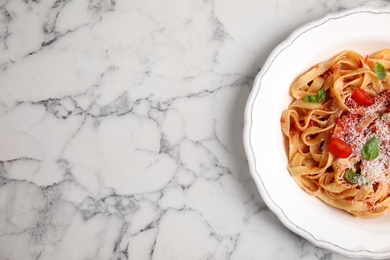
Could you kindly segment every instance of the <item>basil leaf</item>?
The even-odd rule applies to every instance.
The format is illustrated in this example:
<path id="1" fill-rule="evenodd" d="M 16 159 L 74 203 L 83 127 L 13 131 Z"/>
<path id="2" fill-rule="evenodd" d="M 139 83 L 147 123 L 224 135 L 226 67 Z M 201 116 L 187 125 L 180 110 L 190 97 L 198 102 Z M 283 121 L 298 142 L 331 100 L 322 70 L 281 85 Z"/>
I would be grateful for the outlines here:
<path id="1" fill-rule="evenodd" d="M 362 153 L 364 159 L 367 160 L 371 160 L 376 159 L 379 155 L 380 152 L 379 148 L 379 144 L 378 139 L 374 136 L 363 146 Z"/>
<path id="2" fill-rule="evenodd" d="M 326 97 L 326 93 L 325 89 L 320 89 L 316 95 L 309 96 L 305 96 L 304 99 L 306 102 L 313 103 L 320 103 L 324 101 Z"/>
<path id="3" fill-rule="evenodd" d="M 385 120 L 389 119 L 388 118 L 388 114 L 386 114 L 382 113 L 384 114 L 380 113 L 380 117 Z"/>
<path id="4" fill-rule="evenodd" d="M 375 72 L 379 80 L 382 80 L 386 78 L 386 71 L 385 67 L 381 64 L 379 63 L 375 63 L 374 70 L 375 68 Z"/>
<path id="5" fill-rule="evenodd" d="M 305 96 L 304 99 L 306 102 L 312 103 L 316 103 L 316 96 Z"/>
<path id="6" fill-rule="evenodd" d="M 349 182 L 353 184 L 364 185 L 368 185 L 369 183 L 368 179 L 363 175 L 359 173 L 357 173 L 351 169 L 345 174 L 345 179 Z"/>
<path id="7" fill-rule="evenodd" d="M 324 101 L 325 101 L 326 95 L 326 91 L 324 89 L 320 89 L 318 93 L 317 92 L 317 97 L 318 103 L 320 103 Z"/>

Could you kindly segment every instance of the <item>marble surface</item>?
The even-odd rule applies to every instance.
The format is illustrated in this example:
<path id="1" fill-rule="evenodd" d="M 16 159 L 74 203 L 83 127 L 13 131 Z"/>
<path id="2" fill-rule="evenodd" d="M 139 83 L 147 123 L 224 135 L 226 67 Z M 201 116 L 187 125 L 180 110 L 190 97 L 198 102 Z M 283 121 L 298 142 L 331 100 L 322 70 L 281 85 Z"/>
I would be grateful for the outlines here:
<path id="1" fill-rule="evenodd" d="M 0 259 L 271 259 L 348 259 L 343 256 L 314 246 L 285 228 L 263 202 L 250 175 L 242 141 L 244 107 L 254 79 L 271 50 L 297 27 L 328 13 L 364 5 L 371 6 L 390 6 L 388 1 L 247 0 L 237 1 L 207 0 L 203 1 L 187 0 L 138 1 L 113 0 L 0 0 Z"/>

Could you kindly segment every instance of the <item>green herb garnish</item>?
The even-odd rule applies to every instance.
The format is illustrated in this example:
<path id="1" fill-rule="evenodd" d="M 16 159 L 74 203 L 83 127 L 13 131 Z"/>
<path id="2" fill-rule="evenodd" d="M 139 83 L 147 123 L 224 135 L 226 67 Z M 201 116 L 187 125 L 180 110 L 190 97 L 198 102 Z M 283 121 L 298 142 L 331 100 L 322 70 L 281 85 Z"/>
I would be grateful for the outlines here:
<path id="1" fill-rule="evenodd" d="M 374 136 L 363 146 L 362 153 L 364 159 L 367 160 L 371 160 L 376 159 L 379 155 L 380 152 L 379 148 L 379 144 L 378 139 Z"/>
<path id="2" fill-rule="evenodd" d="M 320 89 L 316 95 L 309 96 L 305 96 L 304 99 L 306 102 L 313 103 L 320 103 L 324 101 L 326 97 L 326 93 L 325 89 Z"/>
<path id="3" fill-rule="evenodd" d="M 374 70 L 375 68 L 375 72 L 379 80 L 382 80 L 386 78 L 386 71 L 385 67 L 381 64 L 379 63 L 375 63 Z"/>
<path id="4" fill-rule="evenodd" d="M 379 114 L 382 119 L 387 120 L 388 118 L 388 114 L 382 113 Z"/>
<path id="5" fill-rule="evenodd" d="M 363 175 L 359 173 L 357 173 L 351 169 L 345 174 L 345 179 L 349 182 L 353 184 L 364 185 L 368 185 L 369 183 L 368 178 Z"/>

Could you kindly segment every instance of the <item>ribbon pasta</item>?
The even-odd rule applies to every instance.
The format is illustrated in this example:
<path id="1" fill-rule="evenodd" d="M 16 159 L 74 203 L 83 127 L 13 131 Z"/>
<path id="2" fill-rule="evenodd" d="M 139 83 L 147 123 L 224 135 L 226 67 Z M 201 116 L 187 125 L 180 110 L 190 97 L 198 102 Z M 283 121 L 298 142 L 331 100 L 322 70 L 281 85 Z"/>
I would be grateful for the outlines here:
<path id="1" fill-rule="evenodd" d="M 381 216 L 390 210 L 390 87 L 389 83 L 390 73 L 385 74 L 385 78 L 380 79 L 376 70 L 377 64 L 386 71 L 390 71 L 390 49 L 386 49 L 377 53 L 364 57 L 353 51 L 345 51 L 328 60 L 316 65 L 293 82 L 290 88 L 293 101 L 281 116 L 281 130 L 288 140 L 288 157 L 289 161 L 288 170 L 298 185 L 309 194 L 317 197 L 329 205 L 343 210 L 355 216 L 366 217 L 374 217 Z M 367 146 L 367 139 L 375 136 L 378 141 L 379 156 L 374 159 L 366 160 L 362 151 Z M 337 138 L 346 144 L 353 152 L 348 156 L 340 156 L 346 151 L 341 147 L 340 155 L 330 152 L 330 143 Z M 353 93 L 358 89 L 362 90 L 374 100 L 375 104 L 369 106 L 360 104 L 353 97 Z M 320 90 L 325 93 L 324 98 L 320 98 Z M 353 176 L 348 178 L 348 174 L 354 174 Z"/>

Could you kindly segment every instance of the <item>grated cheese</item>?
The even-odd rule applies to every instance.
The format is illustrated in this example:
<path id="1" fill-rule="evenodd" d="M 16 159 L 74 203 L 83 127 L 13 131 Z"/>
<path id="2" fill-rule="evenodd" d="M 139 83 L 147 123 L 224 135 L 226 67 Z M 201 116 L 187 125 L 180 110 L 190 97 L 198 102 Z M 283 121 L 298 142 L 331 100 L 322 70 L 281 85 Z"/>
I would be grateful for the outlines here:
<path id="1" fill-rule="evenodd" d="M 355 170 L 366 176 L 371 183 L 377 183 L 390 184 L 390 111 L 390 92 L 386 91 L 374 98 L 374 104 L 370 106 L 366 107 L 360 105 L 350 98 L 346 99 L 346 104 L 349 108 L 349 112 L 341 116 L 338 120 L 333 136 L 344 140 L 352 149 L 352 153 L 349 159 L 355 166 Z M 362 151 L 363 147 L 374 135 L 378 139 L 380 152 L 379 156 L 373 160 L 365 160 L 362 156 Z"/>

